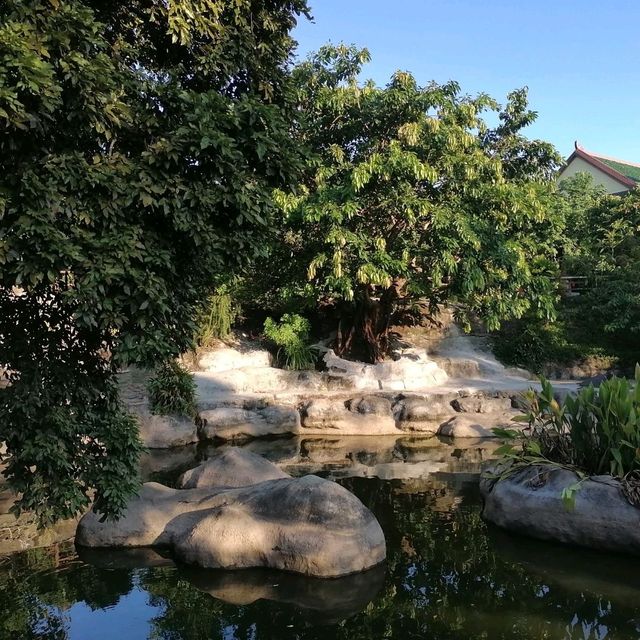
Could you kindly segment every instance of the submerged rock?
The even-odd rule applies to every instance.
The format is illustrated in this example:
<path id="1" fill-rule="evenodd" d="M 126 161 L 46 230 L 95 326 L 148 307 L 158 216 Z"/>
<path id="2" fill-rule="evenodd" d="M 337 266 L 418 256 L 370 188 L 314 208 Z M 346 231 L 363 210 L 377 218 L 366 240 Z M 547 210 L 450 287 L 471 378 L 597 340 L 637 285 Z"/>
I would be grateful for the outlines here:
<path id="1" fill-rule="evenodd" d="M 489 469 L 480 486 L 484 501 L 483 518 L 503 528 L 537 538 L 611 551 L 640 554 L 640 508 L 631 505 L 623 495 L 620 483 L 609 476 L 597 476 L 584 481 L 576 493 L 573 505 L 567 505 L 562 497 L 563 491 L 578 482 L 579 477 L 572 471 L 547 465 L 534 465 L 497 482 L 488 475 L 497 469 Z"/>
<path id="2" fill-rule="evenodd" d="M 210 568 L 233 568 L 266 567 L 322 577 L 341 576 L 365 570 L 382 562 L 386 556 L 384 534 L 373 514 L 348 490 L 332 482 L 313 476 L 298 478 L 283 477 L 233 489 L 216 487 L 175 490 L 157 483 L 146 483 L 138 496 L 131 499 L 120 520 L 102 522 L 94 512 L 87 513 L 80 521 L 76 534 L 77 545 L 89 547 L 127 547 L 168 546 L 176 558 L 187 563 Z M 226 481 L 248 480 L 250 471 L 240 472 L 241 463 L 249 462 L 250 453 L 226 462 L 222 456 L 209 462 L 200 479 L 208 473 L 215 477 L 217 464 L 220 478 L 227 471 Z M 256 473 L 256 478 L 264 476 L 265 464 Z"/>

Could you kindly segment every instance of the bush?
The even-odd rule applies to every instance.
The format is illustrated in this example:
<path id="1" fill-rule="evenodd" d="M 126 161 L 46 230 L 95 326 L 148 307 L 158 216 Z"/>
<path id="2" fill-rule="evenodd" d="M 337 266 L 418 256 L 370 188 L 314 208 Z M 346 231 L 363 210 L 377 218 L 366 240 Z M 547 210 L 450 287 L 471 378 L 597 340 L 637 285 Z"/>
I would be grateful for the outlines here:
<path id="1" fill-rule="evenodd" d="M 640 365 L 636 365 L 635 381 L 614 377 L 604 381 L 596 389 L 592 384 L 559 402 L 555 397 L 552 385 L 543 378 L 541 392 L 530 390 L 524 395 L 528 411 L 521 419 L 528 421 L 532 432 L 524 438 L 521 451 L 516 452 L 510 444 L 502 452 L 520 464 L 541 463 L 551 463 L 569 467 L 588 475 L 610 474 L 615 477 L 622 478 L 640 470 Z"/>
<path id="2" fill-rule="evenodd" d="M 216 289 L 214 293 L 208 298 L 201 311 L 198 321 L 198 328 L 196 336 L 197 343 L 202 346 L 208 346 L 216 339 L 224 339 L 230 335 L 232 326 L 239 314 L 239 308 L 233 299 L 227 285 L 222 285 Z"/>
<path id="3" fill-rule="evenodd" d="M 297 314 L 284 314 L 278 324 L 271 317 L 267 318 L 264 324 L 264 332 L 267 338 L 278 346 L 277 361 L 285 368 L 295 370 L 309 369 L 314 367 L 316 360 L 316 355 L 313 348 L 309 343 L 310 324 L 307 319 Z"/>
<path id="4" fill-rule="evenodd" d="M 158 367 L 153 377 L 149 380 L 147 388 L 152 412 L 156 414 L 164 415 L 175 414 L 197 418 L 196 396 L 195 392 L 196 388 L 191 374 L 177 362 L 172 360 Z"/>

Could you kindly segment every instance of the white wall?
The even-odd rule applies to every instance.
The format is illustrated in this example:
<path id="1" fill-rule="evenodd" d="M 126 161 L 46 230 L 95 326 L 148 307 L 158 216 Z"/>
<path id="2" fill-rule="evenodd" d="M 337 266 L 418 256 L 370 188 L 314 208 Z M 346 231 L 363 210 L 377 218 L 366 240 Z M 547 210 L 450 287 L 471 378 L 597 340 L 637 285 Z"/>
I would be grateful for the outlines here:
<path id="1" fill-rule="evenodd" d="M 607 174 L 601 171 L 580 157 L 576 157 L 571 162 L 558 176 L 558 181 L 572 177 L 579 173 L 587 173 L 591 175 L 595 184 L 603 186 L 609 193 L 618 193 L 631 190 L 627 186 L 617 181 Z"/>

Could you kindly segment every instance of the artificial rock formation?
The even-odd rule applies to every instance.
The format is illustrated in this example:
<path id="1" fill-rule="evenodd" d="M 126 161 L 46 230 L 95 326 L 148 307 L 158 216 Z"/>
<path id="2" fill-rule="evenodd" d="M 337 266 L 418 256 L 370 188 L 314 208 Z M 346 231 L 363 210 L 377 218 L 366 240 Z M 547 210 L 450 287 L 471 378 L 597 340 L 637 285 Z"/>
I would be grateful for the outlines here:
<path id="1" fill-rule="evenodd" d="M 131 547 L 152 546 L 169 547 L 178 560 L 203 567 L 232 569 L 255 567 L 267 567 L 321 577 L 336 577 L 366 570 L 382 562 L 386 553 L 383 532 L 373 514 L 351 493 L 335 483 L 313 476 L 296 479 L 288 477 L 262 481 L 270 464 L 266 460 L 256 467 L 256 476 L 251 478 L 246 466 L 255 461 L 253 454 L 240 453 L 211 460 L 206 470 L 191 474 L 184 482 L 197 482 L 208 474 L 214 486 L 190 489 L 174 489 L 155 483 L 145 483 L 139 495 L 131 500 L 123 516 L 117 521 L 101 522 L 96 513 L 90 512 L 81 519 L 76 534 L 77 545 L 89 547 Z M 256 484 L 229 489 L 220 485 L 235 479 L 236 483 L 258 480 Z M 272 475 L 283 474 L 273 465 Z M 215 473 L 215 464 L 220 466 L 220 473 Z"/>

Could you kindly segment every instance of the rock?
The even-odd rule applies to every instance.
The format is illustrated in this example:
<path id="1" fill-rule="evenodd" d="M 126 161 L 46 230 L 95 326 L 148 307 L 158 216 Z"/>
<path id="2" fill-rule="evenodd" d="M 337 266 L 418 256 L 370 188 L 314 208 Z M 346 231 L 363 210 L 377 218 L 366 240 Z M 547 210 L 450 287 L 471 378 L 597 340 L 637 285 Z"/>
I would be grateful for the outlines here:
<path id="1" fill-rule="evenodd" d="M 210 568 L 234 568 L 267 567 L 322 577 L 335 577 L 366 570 L 382 562 L 386 554 L 383 532 L 373 514 L 351 493 L 335 483 L 313 476 L 298 479 L 288 478 L 267 481 L 247 487 L 224 490 L 210 488 L 177 490 L 154 483 L 144 484 L 139 495 L 130 501 L 122 517 L 116 521 L 101 522 L 95 513 L 90 512 L 81 519 L 76 534 L 76 543 L 81 546 L 108 547 L 168 546 L 179 561 Z"/>
<path id="2" fill-rule="evenodd" d="M 177 487 L 181 489 L 206 488 L 233 488 L 249 486 L 263 481 L 291 477 L 265 458 L 234 446 L 222 452 L 193 469 L 187 471 L 180 476 L 177 482 Z"/>
<path id="3" fill-rule="evenodd" d="M 454 414 L 454 410 L 451 404 L 454 394 L 433 394 L 424 396 L 408 396 L 402 397 L 394 406 L 394 411 L 396 418 L 399 422 L 431 422 L 436 421 L 444 417 Z"/>
<path id="4" fill-rule="evenodd" d="M 344 401 L 329 398 L 313 399 L 302 406 L 301 413 L 301 426 L 299 432 L 302 435 L 318 434 L 353 435 L 371 435 L 398 434 L 394 418 L 390 411 L 387 415 L 380 415 L 372 413 L 362 413 L 357 410 L 361 399 L 356 400 L 355 411 L 350 411 Z M 374 406 L 373 403 L 364 403 L 361 407 L 370 409 Z M 383 405 L 375 403 L 378 409 Z M 351 402 L 347 401 L 351 407 Z"/>
<path id="5" fill-rule="evenodd" d="M 497 395 L 489 396 L 480 392 L 479 394 L 465 395 L 454 399 L 451 404 L 455 411 L 469 413 L 494 413 L 509 412 L 512 408 L 512 402 L 511 397 Z"/>
<path id="6" fill-rule="evenodd" d="M 492 429 L 498 427 L 520 430 L 524 429 L 522 423 L 516 423 L 512 421 L 513 416 L 518 415 L 515 411 L 510 413 L 480 414 L 458 414 L 439 426 L 438 435 L 456 438 L 491 438 L 496 437 Z"/>
<path id="7" fill-rule="evenodd" d="M 179 447 L 191 444 L 198 441 L 197 427 L 193 419 L 185 416 L 167 415 L 156 415 L 151 413 L 147 405 L 129 406 L 130 411 L 135 415 L 138 421 L 140 436 L 145 446 L 151 449 L 161 449 Z"/>
<path id="8" fill-rule="evenodd" d="M 378 396 L 369 395 L 352 399 L 347 402 L 347 408 L 351 411 L 365 415 L 392 416 L 391 406 L 391 402 L 386 398 Z"/>
<path id="9" fill-rule="evenodd" d="M 485 476 L 481 482 L 481 490 L 484 500 L 483 517 L 493 523 L 508 530 L 547 540 L 551 540 L 609 551 L 640 554 L 640 509 L 631 505 L 622 494 L 620 483 L 609 476 L 586 479 L 576 493 L 573 508 L 568 508 L 562 498 L 562 491 L 578 482 L 578 476 L 573 472 L 565 469 L 539 465 L 526 468 L 498 482 Z M 495 472 L 498 468 L 494 467 L 488 470 Z"/>
<path id="10" fill-rule="evenodd" d="M 180 561 L 206 568 L 248 568 L 262 566 L 314 576 L 335 577 L 363 571 L 383 562 L 386 553 L 383 533 L 376 519 L 356 497 L 338 484 L 311 475 L 298 479 L 284 479 L 264 482 L 249 488 L 237 489 L 224 494 L 226 501 L 219 506 L 193 516 L 177 518 L 171 525 L 174 553 Z"/>
<path id="11" fill-rule="evenodd" d="M 297 409 L 291 406 L 275 405 L 263 407 L 259 409 L 249 410 L 236 407 L 221 407 L 201 412 L 200 416 L 204 423 L 201 432 L 203 439 L 210 439 L 235 440 L 272 435 L 278 435 L 296 432 L 300 419 Z"/>
<path id="12" fill-rule="evenodd" d="M 273 358 L 270 352 L 265 350 L 253 350 L 241 351 L 231 348 L 225 347 L 203 352 L 199 359 L 198 364 L 202 370 L 214 372 L 226 371 L 233 369 L 260 367 L 271 367 Z"/>

